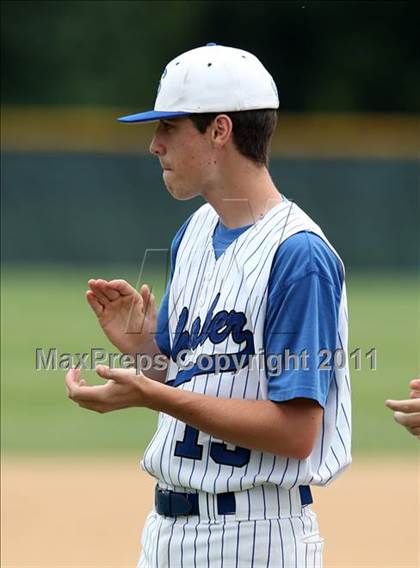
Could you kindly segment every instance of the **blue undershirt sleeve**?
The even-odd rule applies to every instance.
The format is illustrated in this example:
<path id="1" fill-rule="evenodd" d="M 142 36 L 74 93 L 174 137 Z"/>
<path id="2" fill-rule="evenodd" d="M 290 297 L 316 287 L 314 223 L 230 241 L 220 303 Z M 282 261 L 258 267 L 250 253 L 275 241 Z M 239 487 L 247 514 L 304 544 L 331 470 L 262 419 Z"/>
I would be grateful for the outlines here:
<path id="1" fill-rule="evenodd" d="M 158 312 L 157 321 L 156 334 L 155 339 L 160 351 L 168 357 L 170 357 L 169 322 L 168 312 L 169 296 L 169 292 L 175 266 L 177 253 L 182 239 L 189 223 L 192 217 L 192 214 L 180 228 L 175 235 L 171 244 L 170 259 L 170 275 L 162 301 Z"/>
<path id="2" fill-rule="evenodd" d="M 343 280 L 341 262 L 324 241 L 314 233 L 302 232 L 294 235 L 281 244 L 274 258 L 269 281 L 266 318 L 264 336 L 266 370 L 268 381 L 268 398 L 273 401 L 280 402 L 300 397 L 316 400 L 321 406 L 325 407 L 333 372 L 332 363 L 337 346 L 338 326 L 338 316 Z"/>

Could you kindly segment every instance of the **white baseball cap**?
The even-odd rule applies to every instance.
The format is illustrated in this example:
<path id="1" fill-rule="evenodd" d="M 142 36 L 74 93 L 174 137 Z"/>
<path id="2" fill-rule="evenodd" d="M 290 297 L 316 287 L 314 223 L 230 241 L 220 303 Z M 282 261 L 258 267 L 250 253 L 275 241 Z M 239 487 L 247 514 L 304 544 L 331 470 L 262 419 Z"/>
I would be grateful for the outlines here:
<path id="1" fill-rule="evenodd" d="M 197 113 L 229 112 L 259 109 L 277 109 L 279 105 L 277 89 L 273 78 L 258 59 L 252 54 L 244 50 L 209 43 L 205 46 L 185 52 L 171 61 L 164 70 L 160 81 L 154 110 L 125 116 L 117 119 L 122 122 L 148 122 L 166 118 L 172 118 Z"/>

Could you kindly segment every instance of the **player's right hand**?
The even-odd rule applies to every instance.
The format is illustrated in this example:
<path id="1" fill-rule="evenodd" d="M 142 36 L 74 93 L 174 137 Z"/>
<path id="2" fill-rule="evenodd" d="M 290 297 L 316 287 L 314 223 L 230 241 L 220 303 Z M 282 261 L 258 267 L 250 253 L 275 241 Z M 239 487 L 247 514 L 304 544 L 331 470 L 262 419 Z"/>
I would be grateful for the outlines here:
<path id="1" fill-rule="evenodd" d="M 121 279 L 108 281 L 101 279 L 90 279 L 88 283 L 89 289 L 86 293 L 87 301 L 96 315 L 105 334 L 112 343 L 123 353 L 135 354 L 141 352 L 148 352 L 154 341 L 156 326 L 157 309 L 155 299 L 147 284 L 143 285 L 139 292 L 127 282 Z"/>

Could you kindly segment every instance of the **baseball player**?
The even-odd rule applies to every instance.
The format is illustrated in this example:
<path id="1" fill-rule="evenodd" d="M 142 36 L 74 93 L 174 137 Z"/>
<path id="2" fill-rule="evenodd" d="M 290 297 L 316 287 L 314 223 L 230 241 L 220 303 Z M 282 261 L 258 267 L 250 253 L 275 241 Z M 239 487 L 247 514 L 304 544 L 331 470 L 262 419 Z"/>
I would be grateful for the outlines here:
<path id="1" fill-rule="evenodd" d="M 166 188 L 178 200 L 201 195 L 206 202 L 178 229 L 171 246 L 171 276 L 158 312 L 151 289 L 144 284 L 139 292 L 122 280 L 90 279 L 87 299 L 108 338 L 124 353 L 165 359 L 165 369 L 156 364 L 149 372 L 97 366 L 97 372 L 107 383 L 89 387 L 75 368 L 66 375 L 68 396 L 82 407 L 101 413 L 136 406 L 159 411 L 158 428 L 143 456 L 142 467 L 156 479 L 155 506 L 147 518 L 142 537 L 141 568 L 184 567 L 262 567 L 305 568 L 322 566 L 323 542 L 313 510 L 310 485 L 328 485 L 351 461 L 350 387 L 347 360 L 347 310 L 343 263 L 317 224 L 295 204 L 278 191 L 268 172 L 268 146 L 276 125 L 279 102 L 276 86 L 269 73 L 254 55 L 239 49 L 209 44 L 180 55 L 168 64 L 161 78 L 154 110 L 121 118 L 123 122 L 159 121 L 149 151 L 159 159 Z"/>
<path id="2" fill-rule="evenodd" d="M 389 399 L 385 403 L 387 407 L 394 411 L 394 418 L 396 422 L 403 426 L 412 434 L 416 436 L 420 440 L 420 378 L 415 378 L 409 384 L 411 390 L 409 399 L 405 400 L 393 400 Z"/>

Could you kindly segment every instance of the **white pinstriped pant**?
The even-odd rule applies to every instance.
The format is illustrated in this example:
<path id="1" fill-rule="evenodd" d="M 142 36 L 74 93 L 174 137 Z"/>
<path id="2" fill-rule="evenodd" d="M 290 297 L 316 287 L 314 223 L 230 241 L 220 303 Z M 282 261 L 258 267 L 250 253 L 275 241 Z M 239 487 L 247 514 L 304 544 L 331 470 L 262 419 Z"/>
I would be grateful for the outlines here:
<path id="1" fill-rule="evenodd" d="M 235 515 L 206 515 L 172 518 L 162 516 L 153 511 L 148 515 L 142 535 L 142 552 L 137 568 L 322 568 L 323 540 L 320 535 L 316 516 L 309 506 L 301 508 L 298 515 L 293 509 L 292 515 L 284 516 L 283 512 L 275 518 L 259 518 L 258 511 L 248 511 L 247 517 L 240 521 L 241 511 Z"/>

